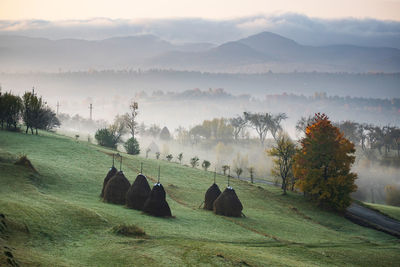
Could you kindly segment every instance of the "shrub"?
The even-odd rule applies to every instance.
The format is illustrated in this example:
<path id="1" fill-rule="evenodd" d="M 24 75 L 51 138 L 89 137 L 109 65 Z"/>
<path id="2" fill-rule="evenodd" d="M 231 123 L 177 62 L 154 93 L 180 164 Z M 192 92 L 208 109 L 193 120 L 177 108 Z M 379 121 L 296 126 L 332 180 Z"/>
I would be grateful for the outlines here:
<path id="1" fill-rule="evenodd" d="M 121 225 L 114 226 L 111 231 L 115 234 L 120 235 L 131 237 L 142 237 L 146 236 L 146 234 L 144 230 L 139 227 L 135 225 L 131 225 L 119 224 Z"/>
<path id="2" fill-rule="evenodd" d="M 103 128 L 96 131 L 95 138 L 97 141 L 99 145 L 111 148 L 116 148 L 118 143 L 118 141 L 110 130 L 106 128 Z"/>
<path id="3" fill-rule="evenodd" d="M 139 144 L 137 140 L 133 137 L 131 137 L 125 142 L 124 147 L 127 153 L 133 155 L 138 155 L 140 152 Z"/>
<path id="4" fill-rule="evenodd" d="M 197 167 L 199 164 L 199 158 L 196 156 L 190 159 L 190 163 L 192 167 L 193 168 Z"/>
<path id="5" fill-rule="evenodd" d="M 202 168 L 206 171 L 207 171 L 211 164 L 209 161 L 205 160 L 204 160 L 202 164 Z"/>
<path id="6" fill-rule="evenodd" d="M 388 185 L 385 187 L 386 199 L 386 204 L 394 206 L 399 206 L 400 208 L 400 188 L 397 187 L 393 185 Z"/>

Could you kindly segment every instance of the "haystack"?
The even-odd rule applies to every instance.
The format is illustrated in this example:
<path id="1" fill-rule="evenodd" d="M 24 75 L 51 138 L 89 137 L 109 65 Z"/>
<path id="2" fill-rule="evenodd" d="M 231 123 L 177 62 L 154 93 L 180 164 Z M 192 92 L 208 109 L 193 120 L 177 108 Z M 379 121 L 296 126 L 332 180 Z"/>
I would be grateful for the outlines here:
<path id="1" fill-rule="evenodd" d="M 106 185 L 104 192 L 104 196 L 103 198 L 105 202 L 124 205 L 126 202 L 126 194 L 130 187 L 130 183 L 126 177 L 124 175 L 122 171 L 118 171 L 116 175 L 111 178 Z"/>
<path id="2" fill-rule="evenodd" d="M 126 206 L 133 209 L 142 210 L 145 202 L 148 198 L 150 194 L 151 190 L 146 177 L 144 175 L 140 174 L 136 177 L 136 178 L 134 182 L 129 189 L 126 195 Z"/>
<path id="3" fill-rule="evenodd" d="M 166 193 L 163 187 L 160 183 L 156 183 L 153 187 L 148 198 L 145 203 L 143 209 L 143 211 L 151 215 L 159 217 L 170 217 L 171 215 L 171 211 L 169 206 L 167 202 L 166 201 Z"/>
<path id="4" fill-rule="evenodd" d="M 242 213 L 243 207 L 233 188 L 229 187 L 227 187 L 219 197 L 214 201 L 214 205 L 213 209 L 214 213 L 221 215 L 233 217 L 240 217 Z"/>
<path id="5" fill-rule="evenodd" d="M 36 169 L 34 167 L 30 161 L 27 157 L 26 155 L 22 155 L 22 156 L 18 158 L 18 159 L 15 163 L 15 165 L 25 166 L 24 167 L 29 169 L 34 172 L 37 173 Z"/>
<path id="6" fill-rule="evenodd" d="M 109 170 L 105 178 L 104 178 L 102 190 L 100 196 L 101 197 L 105 196 L 104 195 L 104 191 L 107 184 L 110 179 L 115 175 L 116 175 L 117 171 L 117 170 L 113 165 Z"/>
<path id="7" fill-rule="evenodd" d="M 205 194 L 204 209 L 209 210 L 213 210 L 213 206 L 214 202 L 219 196 L 221 193 L 221 192 L 217 184 L 213 183 L 208 189 Z"/>

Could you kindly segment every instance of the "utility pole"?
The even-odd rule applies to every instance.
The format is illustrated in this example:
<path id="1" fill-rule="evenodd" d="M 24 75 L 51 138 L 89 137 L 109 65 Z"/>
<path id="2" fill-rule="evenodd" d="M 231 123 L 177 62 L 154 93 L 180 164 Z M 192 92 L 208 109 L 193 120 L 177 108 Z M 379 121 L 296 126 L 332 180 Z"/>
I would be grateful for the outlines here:
<path id="1" fill-rule="evenodd" d="M 93 109 L 92 102 L 89 107 L 90 111 L 90 120 L 92 120 L 92 111 Z"/>
<path id="2" fill-rule="evenodd" d="M 33 85 L 32 90 L 32 94 L 34 97 L 35 93 L 35 87 Z"/>
<path id="3" fill-rule="evenodd" d="M 57 104 L 56 108 L 57 106 L 57 111 L 56 115 L 58 116 L 59 112 L 59 109 L 60 105 L 58 101 L 57 100 Z"/>

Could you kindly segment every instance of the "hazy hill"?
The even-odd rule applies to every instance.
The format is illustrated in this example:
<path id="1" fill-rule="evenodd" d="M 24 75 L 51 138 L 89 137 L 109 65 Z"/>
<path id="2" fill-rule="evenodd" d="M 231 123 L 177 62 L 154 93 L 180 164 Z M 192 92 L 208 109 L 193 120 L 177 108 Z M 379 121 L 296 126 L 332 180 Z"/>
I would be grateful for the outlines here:
<path id="1" fill-rule="evenodd" d="M 8 72 L 15 71 L 47 71 L 70 70 L 107 69 L 144 68 L 158 68 L 186 70 L 229 72 L 265 72 L 271 70 L 278 72 L 305 71 L 336 72 L 400 72 L 400 50 L 395 48 L 359 46 L 347 45 L 334 45 L 317 47 L 301 45 L 290 39 L 268 32 L 264 32 L 236 41 L 228 42 L 216 47 L 208 43 L 196 43 L 176 45 L 152 35 L 145 35 L 111 38 L 98 41 L 91 41 L 72 39 L 51 40 L 42 38 L 34 38 L 18 36 L 0 36 L 0 70 Z"/>

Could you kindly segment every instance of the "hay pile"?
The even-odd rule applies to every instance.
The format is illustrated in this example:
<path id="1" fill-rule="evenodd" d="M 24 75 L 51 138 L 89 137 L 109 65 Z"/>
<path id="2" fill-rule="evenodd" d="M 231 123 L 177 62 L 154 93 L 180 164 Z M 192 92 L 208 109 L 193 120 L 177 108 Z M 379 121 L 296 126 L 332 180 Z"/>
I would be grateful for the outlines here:
<path id="1" fill-rule="evenodd" d="M 112 177 L 116 175 L 117 171 L 117 170 L 113 165 L 109 170 L 105 178 L 104 178 L 102 190 L 100 196 L 101 197 L 105 196 L 104 195 L 104 191 L 106 186 L 108 182 Z"/>
<path id="2" fill-rule="evenodd" d="M 130 183 L 124 175 L 122 171 L 119 171 L 118 173 L 109 180 L 105 187 L 103 199 L 106 202 L 124 205 L 126 202 L 126 194 L 130 187 Z"/>
<path id="3" fill-rule="evenodd" d="M 209 210 L 213 210 L 213 206 L 214 202 L 219 196 L 221 193 L 221 192 L 217 184 L 213 183 L 208 189 L 205 194 L 204 209 Z"/>
<path id="4" fill-rule="evenodd" d="M 153 187 L 148 198 L 145 203 L 143 209 L 143 211 L 151 215 L 159 217 L 170 217 L 171 215 L 171 211 L 169 206 L 167 202 L 166 201 L 166 193 L 163 187 L 160 183 L 156 183 Z"/>
<path id="5" fill-rule="evenodd" d="M 134 209 L 141 210 L 143 210 L 144 204 L 150 195 L 151 189 L 145 176 L 141 174 L 139 174 L 136 178 L 134 182 L 129 189 L 126 195 L 126 203 L 127 207 Z"/>
<path id="6" fill-rule="evenodd" d="M 36 169 L 35 169 L 30 161 L 27 157 L 26 155 L 21 155 L 23 156 L 20 156 L 18 160 L 15 163 L 15 165 L 25 166 L 24 167 L 29 169 L 36 173 L 37 173 Z"/>
<path id="7" fill-rule="evenodd" d="M 243 208 L 242 204 L 236 194 L 234 189 L 230 187 L 227 187 L 222 194 L 220 194 L 218 198 L 214 201 L 214 205 L 213 210 L 215 214 L 233 217 L 240 217 L 242 213 Z"/>

